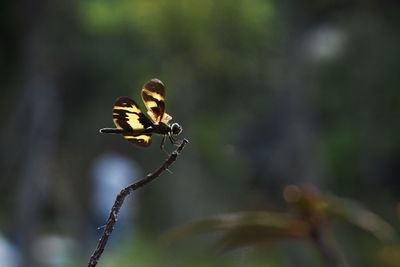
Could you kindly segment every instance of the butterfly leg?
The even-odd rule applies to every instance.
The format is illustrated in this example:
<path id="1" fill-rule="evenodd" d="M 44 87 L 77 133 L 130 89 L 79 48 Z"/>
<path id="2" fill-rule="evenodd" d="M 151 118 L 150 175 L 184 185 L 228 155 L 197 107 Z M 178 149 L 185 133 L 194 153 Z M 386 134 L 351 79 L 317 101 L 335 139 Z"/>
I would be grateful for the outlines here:
<path id="1" fill-rule="evenodd" d="M 175 136 L 169 135 L 168 135 L 168 137 L 171 143 L 172 144 L 176 146 L 180 146 L 179 145 L 177 141 L 178 140 L 173 137 Z"/>
<path id="2" fill-rule="evenodd" d="M 160 145 L 160 149 L 164 151 L 168 156 L 170 155 L 167 150 L 166 151 L 164 144 L 165 146 L 166 135 L 164 135 L 162 139 L 162 141 Z"/>

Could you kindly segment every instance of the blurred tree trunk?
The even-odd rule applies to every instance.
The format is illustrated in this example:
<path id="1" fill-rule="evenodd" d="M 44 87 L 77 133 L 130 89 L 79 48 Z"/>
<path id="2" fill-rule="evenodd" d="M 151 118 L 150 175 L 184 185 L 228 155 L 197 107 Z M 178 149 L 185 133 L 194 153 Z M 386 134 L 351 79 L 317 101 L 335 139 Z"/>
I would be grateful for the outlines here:
<path id="1" fill-rule="evenodd" d="M 40 234 L 40 223 L 43 218 L 44 201 L 48 192 L 48 184 L 52 163 L 55 157 L 56 142 L 59 134 L 59 125 L 61 118 L 61 111 L 58 91 L 56 85 L 56 69 L 52 57 L 48 29 L 51 24 L 47 19 L 51 17 L 46 14 L 48 10 L 47 1 L 19 1 L 15 6 L 15 11 L 20 17 L 20 58 L 22 69 L 18 71 L 21 82 L 21 92 L 15 104 L 15 110 L 20 110 L 13 119 L 20 129 L 20 134 L 16 139 L 17 143 L 22 147 L 21 151 L 19 181 L 16 197 L 16 227 L 17 237 L 23 257 L 23 266 L 39 266 L 34 254 L 35 242 Z"/>
<path id="2" fill-rule="evenodd" d="M 278 4 L 282 14 L 283 20 L 287 23 L 286 27 L 287 35 L 283 36 L 284 39 L 281 51 L 279 51 L 276 62 L 273 67 L 276 74 L 272 79 L 272 84 L 271 103 L 274 114 L 271 114 L 275 127 L 275 140 L 271 140 L 271 144 L 274 148 L 275 154 L 274 164 L 269 164 L 275 169 L 271 172 L 283 183 L 309 183 L 318 184 L 322 183 L 320 179 L 320 174 L 317 167 L 321 163 L 317 161 L 316 148 L 316 136 L 314 121 L 316 112 L 314 104 L 311 100 L 312 90 L 312 82 L 310 79 L 310 68 L 309 63 L 304 52 L 304 42 L 307 36 L 316 26 L 313 21 L 312 12 L 308 13 L 311 8 L 304 7 L 304 4 L 293 4 L 283 1 Z"/>
<path id="3" fill-rule="evenodd" d="M 306 47 L 309 36 L 328 20 L 335 7 L 327 7 L 314 3 L 297 3 L 284 1 L 277 4 L 282 12 L 283 19 L 287 24 L 287 34 L 284 38 L 283 47 L 279 54 L 277 63 L 274 67 L 277 75 L 273 78 L 271 100 L 273 113 L 271 117 L 276 128 L 275 139 L 270 141 L 274 152 L 274 163 L 266 165 L 271 167 L 270 171 L 278 181 L 280 189 L 286 183 L 293 183 L 298 184 L 311 183 L 320 186 L 324 184 L 322 169 L 317 147 L 318 139 L 315 122 L 317 109 L 312 99 L 313 93 L 313 79 L 311 62 L 306 51 Z M 321 239 L 319 244 L 326 266 L 337 267 L 348 266 L 340 251 L 331 251 Z M 310 264 L 309 260 L 305 257 L 303 253 L 296 250 L 291 252 L 296 266 L 305 266 Z"/>

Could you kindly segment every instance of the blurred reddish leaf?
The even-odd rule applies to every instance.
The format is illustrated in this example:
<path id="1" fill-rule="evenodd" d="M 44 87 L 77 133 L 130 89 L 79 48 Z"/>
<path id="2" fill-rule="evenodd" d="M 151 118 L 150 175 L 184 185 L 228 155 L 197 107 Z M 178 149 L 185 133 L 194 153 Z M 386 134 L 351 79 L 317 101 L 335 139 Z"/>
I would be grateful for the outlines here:
<path id="1" fill-rule="evenodd" d="M 366 231 L 372 234 L 376 237 L 382 241 L 389 241 L 395 239 L 396 235 L 394 228 L 387 222 L 383 218 L 364 207 L 362 204 L 350 199 L 339 197 L 332 195 L 326 197 L 329 204 L 329 214 L 333 216 L 337 217 Z"/>
<path id="2" fill-rule="evenodd" d="M 163 240 L 168 241 L 173 241 L 180 238 L 186 237 L 190 235 L 210 232 L 223 231 L 224 233 L 223 243 L 237 246 L 238 245 L 289 237 L 304 237 L 308 235 L 309 229 L 308 224 L 301 220 L 294 218 L 287 214 L 272 212 L 241 212 L 231 214 L 219 215 L 197 221 L 181 226 L 170 231 L 163 236 Z"/>

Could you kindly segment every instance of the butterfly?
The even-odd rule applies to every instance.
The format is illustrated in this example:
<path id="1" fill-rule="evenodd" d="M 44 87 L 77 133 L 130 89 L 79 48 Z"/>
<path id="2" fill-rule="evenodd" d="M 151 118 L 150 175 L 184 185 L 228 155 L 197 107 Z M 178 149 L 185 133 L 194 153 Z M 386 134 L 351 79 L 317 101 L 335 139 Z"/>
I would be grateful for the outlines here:
<path id="1" fill-rule="evenodd" d="M 103 128 L 99 131 L 103 133 L 122 134 L 126 140 L 136 145 L 143 147 L 149 146 L 152 142 L 152 134 L 162 135 L 163 137 L 160 147 L 163 151 L 166 137 L 173 143 L 177 142 L 175 138 L 182 132 L 182 127 L 177 123 L 170 124 L 172 117 L 165 112 L 165 85 L 158 79 L 154 78 L 147 82 L 142 88 L 141 95 L 143 101 L 146 107 L 149 118 L 144 114 L 134 100 L 124 96 L 116 99 L 113 109 L 113 121 L 116 127 L 117 128 Z"/>

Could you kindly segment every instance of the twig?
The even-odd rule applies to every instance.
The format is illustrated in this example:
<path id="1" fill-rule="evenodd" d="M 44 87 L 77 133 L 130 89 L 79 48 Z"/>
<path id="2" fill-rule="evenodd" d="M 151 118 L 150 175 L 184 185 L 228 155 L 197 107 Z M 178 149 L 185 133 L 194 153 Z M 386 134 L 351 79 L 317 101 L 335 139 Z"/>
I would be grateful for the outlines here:
<path id="1" fill-rule="evenodd" d="M 117 196 L 108 218 L 101 237 L 98 242 L 98 244 L 89 261 L 88 267 L 92 267 L 96 266 L 106 246 L 108 239 L 111 235 L 115 225 L 119 211 L 122 206 L 125 199 L 128 195 L 137 189 L 147 184 L 152 181 L 163 173 L 170 166 L 174 163 L 186 144 L 189 142 L 185 138 L 175 151 L 171 153 L 171 154 L 158 169 L 153 172 L 148 174 L 143 178 L 136 182 L 129 185 L 123 189 L 121 191 Z"/>

